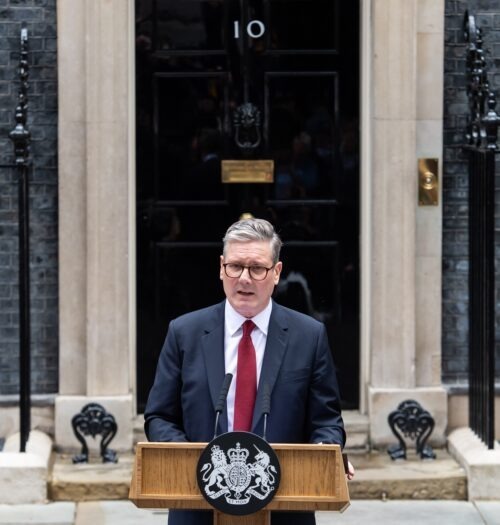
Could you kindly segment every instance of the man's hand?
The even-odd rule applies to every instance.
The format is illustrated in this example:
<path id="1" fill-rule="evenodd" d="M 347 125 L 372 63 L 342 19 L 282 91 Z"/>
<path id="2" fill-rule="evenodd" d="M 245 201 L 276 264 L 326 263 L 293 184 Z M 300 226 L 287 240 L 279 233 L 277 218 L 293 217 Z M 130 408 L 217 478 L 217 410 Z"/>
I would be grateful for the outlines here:
<path id="1" fill-rule="evenodd" d="M 345 473 L 348 480 L 352 480 L 353 479 L 355 474 L 355 470 L 352 464 L 348 459 L 347 453 L 343 453 L 342 456 Z"/>
<path id="2" fill-rule="evenodd" d="M 355 474 L 355 470 L 351 462 L 349 460 L 347 463 L 346 476 L 348 480 L 352 480 L 354 478 Z"/>

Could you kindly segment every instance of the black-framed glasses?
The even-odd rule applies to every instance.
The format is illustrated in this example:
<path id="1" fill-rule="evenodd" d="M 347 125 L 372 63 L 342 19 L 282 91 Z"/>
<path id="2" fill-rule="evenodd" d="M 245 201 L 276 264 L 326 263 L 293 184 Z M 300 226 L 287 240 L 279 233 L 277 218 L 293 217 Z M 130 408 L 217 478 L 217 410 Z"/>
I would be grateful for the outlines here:
<path id="1" fill-rule="evenodd" d="M 256 265 L 248 266 L 232 263 L 225 263 L 223 265 L 226 276 L 230 278 L 238 278 L 243 274 L 244 268 L 248 270 L 250 276 L 253 280 L 260 281 L 264 280 L 267 276 L 269 271 L 273 269 L 275 265 L 268 268 L 263 266 Z"/>

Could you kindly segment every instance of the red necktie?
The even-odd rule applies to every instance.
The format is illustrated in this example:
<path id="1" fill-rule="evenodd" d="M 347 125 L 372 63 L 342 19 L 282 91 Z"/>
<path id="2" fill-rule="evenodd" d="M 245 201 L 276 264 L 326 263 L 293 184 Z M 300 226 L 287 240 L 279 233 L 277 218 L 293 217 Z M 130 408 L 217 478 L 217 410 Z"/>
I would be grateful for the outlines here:
<path id="1" fill-rule="evenodd" d="M 254 408 L 257 390 L 256 371 L 256 360 L 255 349 L 251 337 L 251 333 L 256 325 L 250 320 L 243 322 L 243 334 L 238 346 L 237 376 L 236 381 L 236 388 L 234 412 L 234 422 L 233 427 L 234 431 L 250 431 L 251 429 Z"/>

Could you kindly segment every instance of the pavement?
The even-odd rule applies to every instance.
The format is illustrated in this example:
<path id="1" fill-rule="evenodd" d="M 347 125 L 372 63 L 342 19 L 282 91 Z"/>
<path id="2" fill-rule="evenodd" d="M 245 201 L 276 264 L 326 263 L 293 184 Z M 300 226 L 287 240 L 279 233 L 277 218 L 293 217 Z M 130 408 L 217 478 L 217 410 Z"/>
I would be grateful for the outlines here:
<path id="1" fill-rule="evenodd" d="M 500 501 L 478 501 L 420 500 L 416 501 L 402 500 L 353 500 L 349 508 L 342 514 L 330 512 L 317 512 L 317 525 L 399 525 L 403 524 L 430 525 L 500 525 Z M 161 525 L 166 525 L 167 511 L 142 510 L 137 508 L 129 501 L 117 501 L 59 502 L 31 505 L 0 505 L 0 525 Z"/>

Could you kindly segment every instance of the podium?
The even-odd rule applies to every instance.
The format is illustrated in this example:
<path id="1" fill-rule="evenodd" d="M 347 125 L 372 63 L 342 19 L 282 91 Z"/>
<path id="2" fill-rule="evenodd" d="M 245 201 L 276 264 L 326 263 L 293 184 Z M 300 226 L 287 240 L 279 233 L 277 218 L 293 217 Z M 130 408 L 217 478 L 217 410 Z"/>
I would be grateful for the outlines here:
<path id="1" fill-rule="evenodd" d="M 138 508 L 157 508 L 207 510 L 214 510 L 214 525 L 270 525 L 270 510 L 289 511 L 344 511 L 349 505 L 349 496 L 343 463 L 340 445 L 282 444 L 271 445 L 278 457 L 281 467 L 281 480 L 279 488 L 271 502 L 261 511 L 245 516 L 236 516 L 222 513 L 213 509 L 200 493 L 196 476 L 197 462 L 207 443 L 148 443 L 142 442 L 137 444 L 135 460 L 129 496 Z"/>

